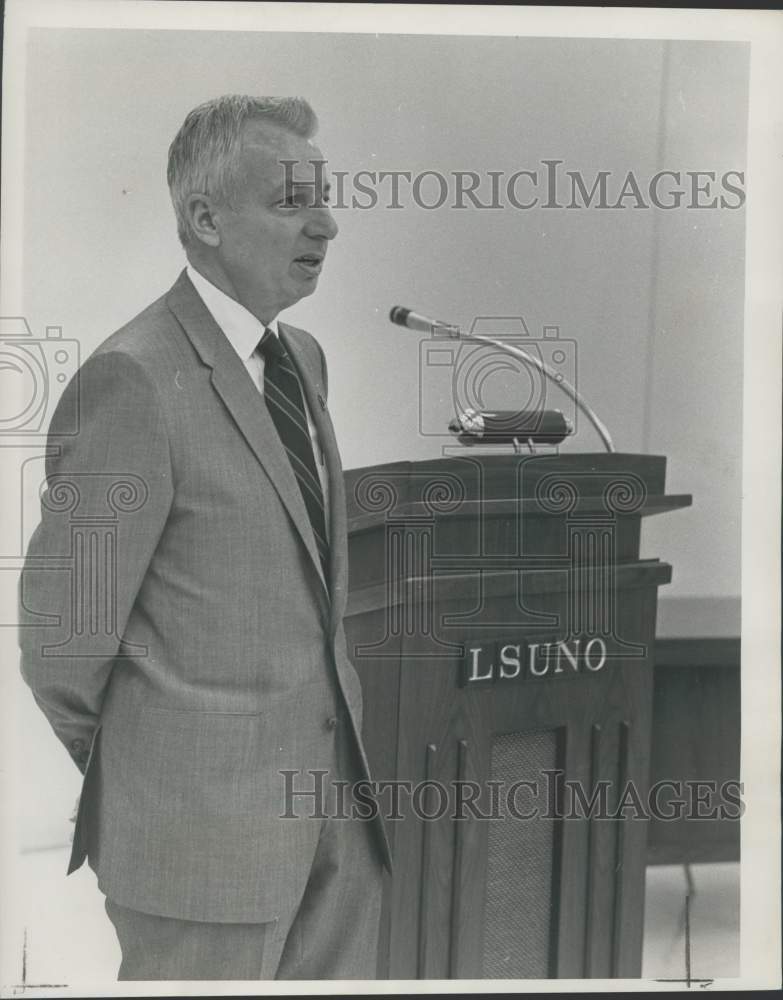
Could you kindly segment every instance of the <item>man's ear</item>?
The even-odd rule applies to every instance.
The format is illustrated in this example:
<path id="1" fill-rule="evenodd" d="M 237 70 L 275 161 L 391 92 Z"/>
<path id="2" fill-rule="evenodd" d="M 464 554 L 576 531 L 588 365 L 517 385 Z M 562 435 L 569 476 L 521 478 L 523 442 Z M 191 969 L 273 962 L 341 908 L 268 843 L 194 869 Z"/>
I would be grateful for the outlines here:
<path id="1" fill-rule="evenodd" d="M 186 212 L 191 233 L 200 241 L 211 247 L 218 247 L 221 241 L 216 208 L 212 200 L 208 195 L 194 193 L 188 196 L 186 203 Z"/>

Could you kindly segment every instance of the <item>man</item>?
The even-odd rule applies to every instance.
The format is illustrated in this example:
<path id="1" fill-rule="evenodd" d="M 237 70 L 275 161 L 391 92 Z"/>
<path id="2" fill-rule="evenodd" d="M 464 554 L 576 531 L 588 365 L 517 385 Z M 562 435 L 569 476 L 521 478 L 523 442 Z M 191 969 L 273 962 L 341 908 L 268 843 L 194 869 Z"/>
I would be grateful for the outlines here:
<path id="1" fill-rule="evenodd" d="M 341 464 L 326 405 L 327 373 L 323 353 L 311 334 L 275 321 L 279 313 L 313 291 L 337 227 L 326 202 L 322 153 L 312 142 L 316 117 L 305 100 L 229 96 L 208 102 L 189 113 L 169 151 L 168 181 L 188 264 L 170 291 L 103 343 L 80 369 L 53 418 L 41 523 L 31 541 L 21 590 L 24 609 L 61 626 L 21 628 L 22 672 L 56 733 L 85 774 L 69 871 L 89 858 L 121 942 L 121 979 L 373 978 L 383 865 L 389 850 L 377 821 L 346 820 L 308 796 L 285 802 L 285 788 L 312 789 L 368 776 L 360 735 L 362 709 L 359 679 L 348 659 L 342 625 L 347 585 L 346 513 Z M 111 530 L 106 551 L 79 526 L 108 514 Z M 69 438 L 58 420 L 79 393 L 79 433 Z M 52 559 L 72 557 L 73 573 L 58 571 Z M 307 772 L 327 771 L 323 786 Z"/>

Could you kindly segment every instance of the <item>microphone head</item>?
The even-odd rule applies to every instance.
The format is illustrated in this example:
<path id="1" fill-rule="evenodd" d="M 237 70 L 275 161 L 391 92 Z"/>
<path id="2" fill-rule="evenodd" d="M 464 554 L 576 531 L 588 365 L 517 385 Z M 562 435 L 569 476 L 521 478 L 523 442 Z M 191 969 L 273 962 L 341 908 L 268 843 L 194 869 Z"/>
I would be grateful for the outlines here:
<path id="1" fill-rule="evenodd" d="M 407 320 L 411 310 L 401 306 L 397 305 L 390 310 L 389 319 L 394 323 L 398 325 L 405 326 L 407 325 Z"/>

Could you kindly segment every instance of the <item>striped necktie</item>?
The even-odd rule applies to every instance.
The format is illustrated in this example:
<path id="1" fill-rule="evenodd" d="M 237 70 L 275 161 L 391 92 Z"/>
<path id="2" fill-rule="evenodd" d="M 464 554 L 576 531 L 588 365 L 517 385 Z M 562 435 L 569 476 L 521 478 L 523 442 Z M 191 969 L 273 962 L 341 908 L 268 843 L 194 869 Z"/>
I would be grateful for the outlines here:
<path id="1" fill-rule="evenodd" d="M 257 349 L 264 356 L 264 397 L 267 407 L 296 477 L 312 526 L 325 577 L 328 582 L 329 549 L 326 532 L 323 494 L 314 456 L 301 386 L 291 359 L 277 336 L 267 327 Z"/>

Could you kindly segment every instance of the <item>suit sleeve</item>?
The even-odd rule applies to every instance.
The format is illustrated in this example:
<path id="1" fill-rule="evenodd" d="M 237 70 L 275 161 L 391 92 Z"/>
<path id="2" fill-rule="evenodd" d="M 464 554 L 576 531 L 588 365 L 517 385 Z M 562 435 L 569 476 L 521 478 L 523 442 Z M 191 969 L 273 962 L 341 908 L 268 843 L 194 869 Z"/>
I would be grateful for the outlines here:
<path id="1" fill-rule="evenodd" d="M 117 351 L 94 355 L 82 367 L 55 411 L 49 432 L 45 487 L 41 490 L 41 520 L 30 541 L 19 587 L 21 672 L 52 727 L 82 772 L 86 766 L 116 658 L 123 653 L 122 636 L 136 596 L 165 524 L 173 496 L 169 440 L 157 390 L 142 366 L 128 355 Z M 67 434 L 63 415 L 72 412 L 75 392 L 78 397 L 78 434 Z"/>

